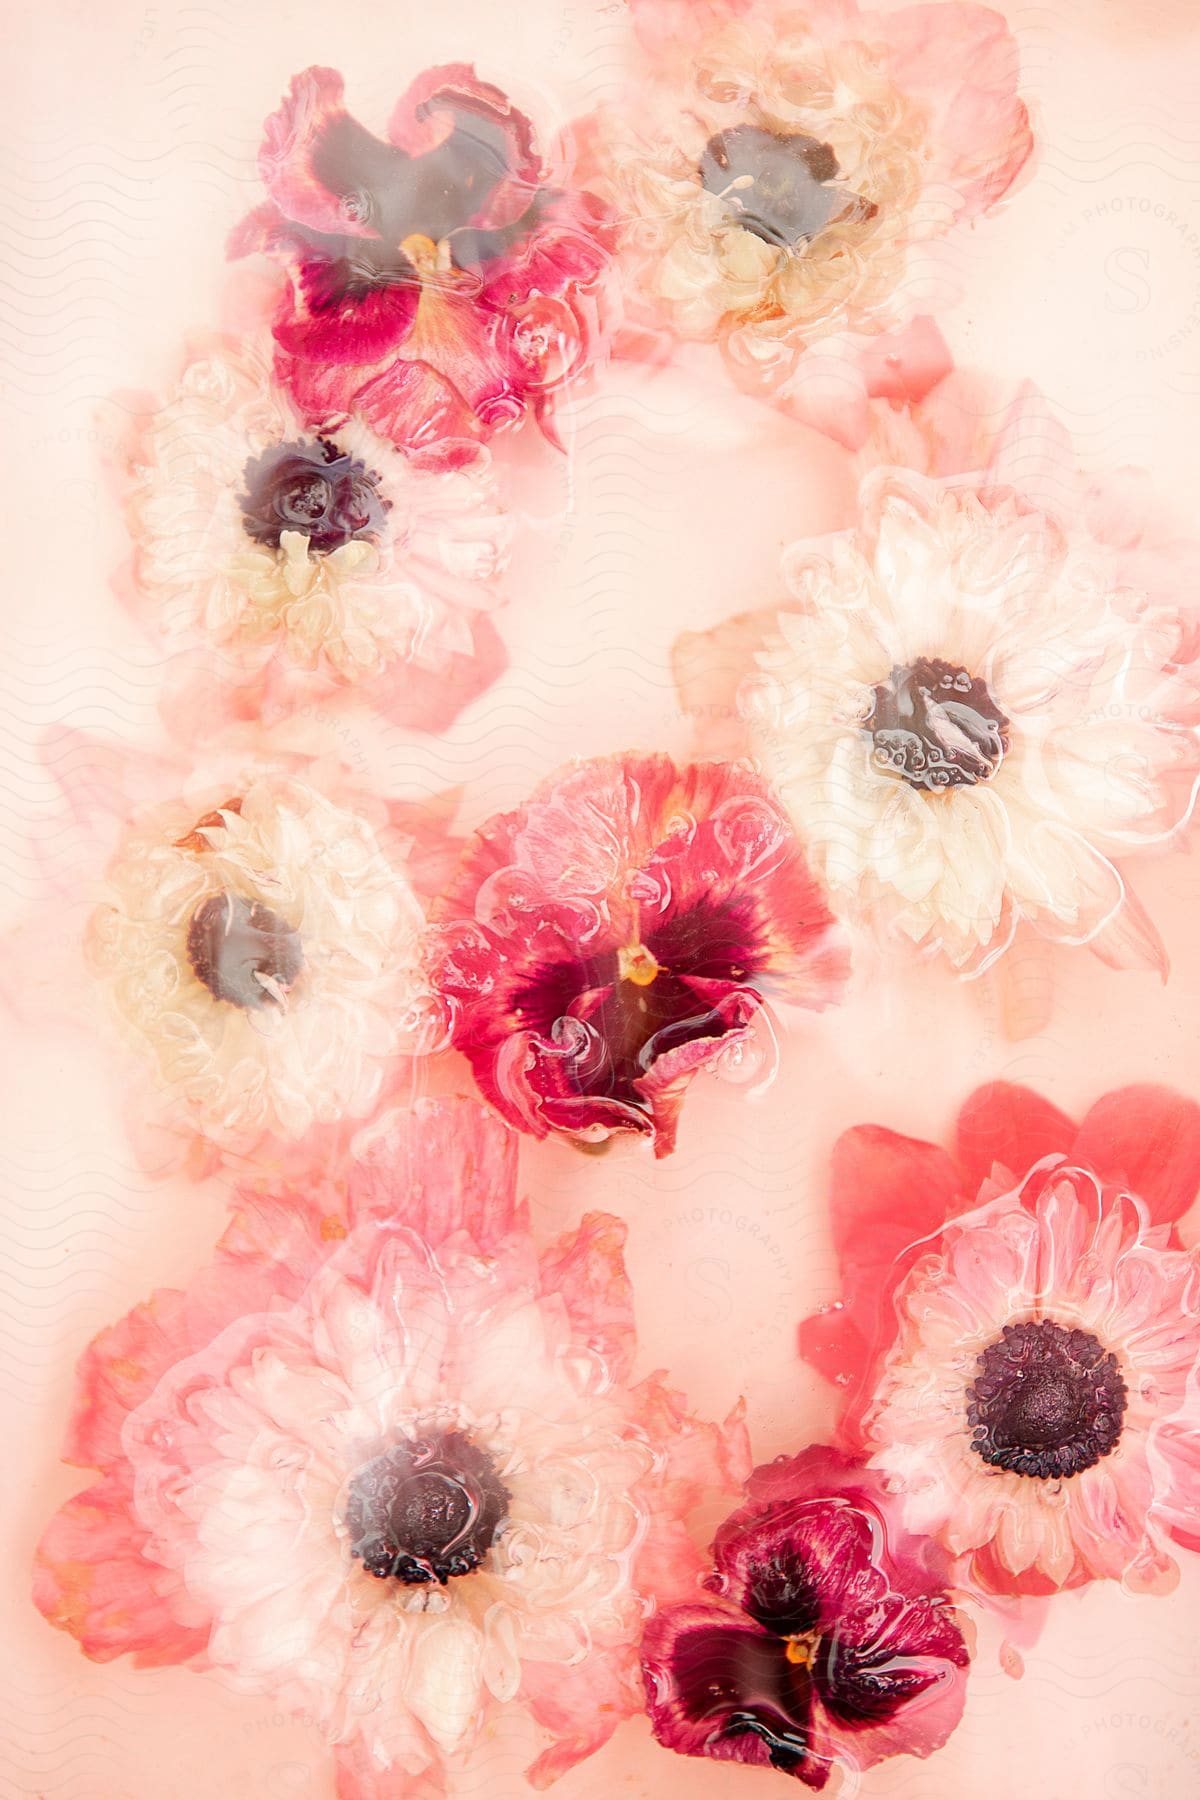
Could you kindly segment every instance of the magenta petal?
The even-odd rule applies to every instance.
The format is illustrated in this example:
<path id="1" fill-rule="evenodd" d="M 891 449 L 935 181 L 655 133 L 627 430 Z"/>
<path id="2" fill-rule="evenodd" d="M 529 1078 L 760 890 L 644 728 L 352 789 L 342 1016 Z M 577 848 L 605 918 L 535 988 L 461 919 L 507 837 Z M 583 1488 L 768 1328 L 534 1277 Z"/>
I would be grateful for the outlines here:
<path id="1" fill-rule="evenodd" d="M 1106 1180 L 1122 1181 L 1145 1203 L 1155 1224 L 1174 1223 L 1189 1209 L 1200 1187 L 1200 1106 L 1162 1087 L 1146 1083 L 1117 1090 L 1101 1098 L 1084 1117 L 1072 1154 Z"/>
<path id="2" fill-rule="evenodd" d="M 923 1598 L 905 1598 L 893 1592 L 842 1620 L 815 1673 L 822 1704 L 841 1727 L 857 1732 L 890 1723 L 901 1708 L 906 1708 L 904 1727 L 907 1735 L 914 1714 L 912 1703 L 954 1683 L 956 1670 L 965 1667 L 969 1658 L 960 1630 L 943 1606 Z M 896 1747 L 909 1748 L 906 1741 Z"/>
<path id="3" fill-rule="evenodd" d="M 744 1625 L 715 1608 L 683 1605 L 651 1620 L 643 1640 L 643 1667 L 651 1725 L 658 1742 L 680 1753 L 778 1768 L 818 1786 L 823 1785 L 828 1769 L 807 1770 L 812 1700 L 808 1672 L 788 1661 L 782 1642 Z"/>

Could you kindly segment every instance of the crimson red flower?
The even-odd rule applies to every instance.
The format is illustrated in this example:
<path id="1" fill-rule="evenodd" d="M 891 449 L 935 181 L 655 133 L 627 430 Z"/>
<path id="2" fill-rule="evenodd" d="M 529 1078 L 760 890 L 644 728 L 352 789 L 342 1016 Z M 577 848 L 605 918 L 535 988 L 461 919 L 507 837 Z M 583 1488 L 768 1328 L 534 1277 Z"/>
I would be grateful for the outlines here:
<path id="1" fill-rule="evenodd" d="M 762 780 L 743 764 L 694 764 L 681 769 L 663 755 L 597 759 L 557 773 L 521 808 L 488 821 L 468 847 L 456 879 L 433 909 L 432 979 L 448 1005 L 453 1043 L 469 1058 L 482 1091 L 510 1121 L 542 1138 L 554 1130 L 592 1138 L 630 1129 L 651 1137 L 660 1156 L 670 1151 L 686 1086 L 697 1069 L 743 1054 L 767 988 L 784 1000 L 819 1008 L 836 999 L 847 971 L 847 957 L 784 815 Z"/>
<path id="2" fill-rule="evenodd" d="M 845 1393 L 842 1441 L 868 1456 L 901 1497 L 907 1526 L 935 1534 L 960 1561 L 960 1576 L 993 1593 L 1046 1593 L 1106 1576 L 1152 1591 L 1174 1580 L 1169 1540 L 1200 1548 L 1195 1522 L 1200 1496 L 1200 1255 L 1181 1248 L 1176 1225 L 1200 1189 L 1200 1106 L 1155 1086 L 1132 1087 L 1106 1095 L 1079 1124 L 1031 1091 L 1001 1083 L 977 1091 L 959 1114 L 954 1153 L 870 1124 L 845 1133 L 834 1150 L 832 1214 L 845 1298 L 801 1325 L 800 1353 Z"/>
<path id="3" fill-rule="evenodd" d="M 858 1771 L 900 1751 L 925 1756 L 943 1744 L 962 1714 L 968 1651 L 944 1593 L 943 1574 L 930 1545 L 896 1530 L 894 1507 L 877 1478 L 824 1446 L 755 1470 L 747 1484 L 747 1503 L 720 1527 L 713 1548 L 714 1570 L 705 1583 L 720 1602 L 679 1605 L 652 1619 L 643 1638 L 643 1664 L 651 1724 L 660 1743 L 681 1753 L 776 1768 L 815 1789 L 824 1788 L 837 1762 Z"/>
<path id="4" fill-rule="evenodd" d="M 344 109 L 342 76 L 317 66 L 296 76 L 280 109 L 268 120 L 258 166 L 271 198 L 241 222 L 230 242 L 233 257 L 264 251 L 281 264 L 287 276 L 274 322 L 277 373 L 309 420 L 319 423 L 356 411 L 380 434 L 408 447 L 485 434 L 533 409 L 540 418 L 552 390 L 582 366 L 596 326 L 597 286 L 608 261 L 599 202 L 551 182 L 538 156 L 530 123 L 499 89 L 479 81 L 469 64 L 430 68 L 414 81 L 393 110 L 386 141 L 372 135 Z"/>

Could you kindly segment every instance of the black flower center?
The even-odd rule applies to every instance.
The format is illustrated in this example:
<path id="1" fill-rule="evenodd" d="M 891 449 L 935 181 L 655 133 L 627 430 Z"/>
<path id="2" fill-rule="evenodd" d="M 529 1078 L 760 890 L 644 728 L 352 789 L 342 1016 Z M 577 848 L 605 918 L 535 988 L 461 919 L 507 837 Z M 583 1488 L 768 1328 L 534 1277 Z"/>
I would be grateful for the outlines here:
<path id="1" fill-rule="evenodd" d="M 1042 1479 L 1069 1477 L 1093 1465 L 1115 1448 L 1120 1438 L 1128 1393 L 1117 1359 L 1091 1333 L 1043 1320 L 1011 1324 L 979 1356 L 974 1382 L 967 1392 L 967 1421 L 973 1429 L 972 1448 L 991 1466 Z"/>
<path id="2" fill-rule="evenodd" d="M 305 962 L 299 934 L 262 903 L 222 892 L 205 899 L 192 916 L 187 933 L 187 956 L 194 973 L 216 999 L 250 1010 L 280 1003 L 297 979 Z"/>
<path id="3" fill-rule="evenodd" d="M 394 1578 L 408 1585 L 447 1583 L 451 1576 L 467 1574 L 480 1566 L 505 1518 L 510 1499 L 489 1456 L 463 1432 L 453 1430 L 402 1441 L 360 1469 L 352 1481 L 346 1516 L 352 1554 L 360 1558 L 367 1572 L 380 1579 Z"/>
<path id="4" fill-rule="evenodd" d="M 699 165 L 699 177 L 705 189 L 723 199 L 742 227 L 770 244 L 789 249 L 812 239 L 830 222 L 874 217 L 877 206 L 832 185 L 840 170 L 832 147 L 804 134 L 775 132 L 758 126 L 738 126 L 717 134 L 708 141 Z"/>
<path id="5" fill-rule="evenodd" d="M 313 552 L 330 552 L 355 539 L 378 539 L 390 504 L 379 492 L 379 476 L 359 461 L 340 453 L 336 445 L 326 438 L 278 444 L 247 462 L 243 471 L 244 493 L 240 496 L 245 530 L 254 541 L 278 549 L 284 531 L 304 533 Z"/>
<path id="6" fill-rule="evenodd" d="M 898 776 L 914 788 L 930 791 L 974 785 L 993 776 L 1008 748 L 1008 719 L 994 701 L 985 683 L 962 668 L 938 659 L 921 658 L 911 665 L 893 668 L 886 681 L 874 688 L 873 707 L 863 726 L 872 739 L 872 760 L 879 769 Z"/>

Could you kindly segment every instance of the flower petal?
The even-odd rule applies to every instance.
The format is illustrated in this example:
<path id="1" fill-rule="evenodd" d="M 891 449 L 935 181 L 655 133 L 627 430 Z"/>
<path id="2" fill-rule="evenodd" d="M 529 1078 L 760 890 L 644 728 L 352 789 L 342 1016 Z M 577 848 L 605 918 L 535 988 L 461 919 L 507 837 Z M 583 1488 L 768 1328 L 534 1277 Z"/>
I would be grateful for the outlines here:
<path id="1" fill-rule="evenodd" d="M 710 1607 L 684 1605 L 650 1620 L 643 1641 L 643 1664 L 650 1724 L 659 1743 L 680 1753 L 778 1768 L 820 1787 L 826 1776 L 814 1781 L 807 1770 L 813 1690 L 806 1670 L 788 1661 L 783 1643 L 763 1632 L 738 1624 L 735 1616 Z"/>
<path id="2" fill-rule="evenodd" d="M 973 1201 L 991 1175 L 994 1165 L 999 1165 L 1019 1181 L 1043 1157 L 1071 1153 L 1078 1129 L 1065 1113 L 1028 1088 L 1005 1082 L 997 1082 L 978 1088 L 965 1103 L 959 1115 L 955 1137 L 955 1155 L 962 1171 L 964 1191 Z"/>
<path id="3" fill-rule="evenodd" d="M 1110 1092 L 1092 1107 L 1081 1124 L 1072 1154 L 1108 1181 L 1123 1181 L 1145 1203 L 1154 1224 L 1174 1223 L 1190 1208 L 1200 1187 L 1200 1106 L 1168 1089 L 1144 1083 Z"/>

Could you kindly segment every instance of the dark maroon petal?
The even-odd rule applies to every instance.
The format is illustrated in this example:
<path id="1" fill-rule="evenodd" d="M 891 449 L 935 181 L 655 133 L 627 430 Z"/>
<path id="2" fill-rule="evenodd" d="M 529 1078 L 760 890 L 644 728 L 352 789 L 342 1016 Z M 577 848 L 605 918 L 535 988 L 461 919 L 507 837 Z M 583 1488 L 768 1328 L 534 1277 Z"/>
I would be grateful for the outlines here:
<path id="1" fill-rule="evenodd" d="M 765 1629 L 784 1636 L 839 1630 L 846 1615 L 877 1603 L 887 1593 L 887 1581 L 872 1561 L 877 1520 L 845 1499 L 804 1499 L 772 1509 L 747 1522 L 737 1513 L 720 1528 L 714 1546 L 715 1586 L 722 1596 L 741 1607 Z"/>
<path id="2" fill-rule="evenodd" d="M 1122 1182 L 1145 1203 L 1155 1224 L 1175 1223 L 1191 1206 L 1200 1187 L 1200 1106 L 1165 1088 L 1144 1083 L 1111 1092 L 1096 1103 L 1085 1116 L 1071 1154 L 1107 1181 Z"/>
<path id="3" fill-rule="evenodd" d="M 695 1606 L 675 1608 L 650 1621 L 643 1642 L 642 1658 L 651 1726 L 659 1743 L 682 1754 L 773 1767 L 821 1787 L 829 1771 L 809 1757 L 812 1687 L 807 1669 L 788 1660 L 784 1645 L 763 1633 L 741 1626 L 717 1609 Z"/>
<path id="4" fill-rule="evenodd" d="M 954 1671 L 967 1666 L 968 1654 L 960 1630 L 948 1612 L 936 1602 L 888 1593 L 875 1605 L 846 1615 L 837 1631 L 823 1641 L 813 1675 L 821 1703 L 840 1726 L 852 1730 L 864 1730 L 892 1721 L 898 1710 L 934 1689 L 954 1681 Z"/>
<path id="5" fill-rule="evenodd" d="M 950 1558 L 934 1540 L 908 1533 L 902 1525 L 900 1500 L 885 1487 L 881 1473 L 835 1448 L 818 1443 L 791 1457 L 783 1456 L 753 1469 L 745 1485 L 746 1503 L 725 1522 L 717 1542 L 734 1541 L 763 1522 L 778 1520 L 813 1502 L 840 1502 L 868 1520 L 876 1544 L 886 1548 L 887 1586 L 903 1594 L 923 1598 L 941 1596 L 949 1582 Z"/>

